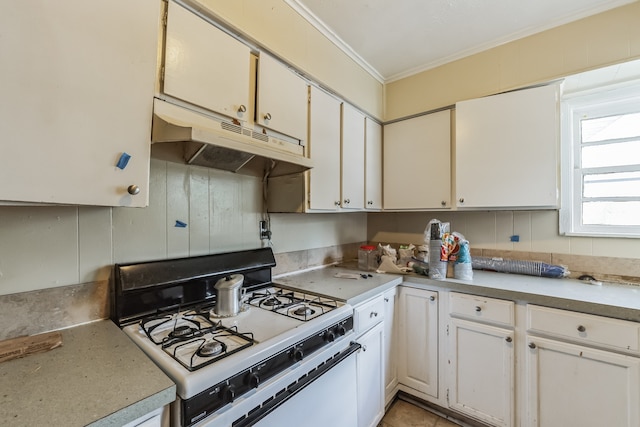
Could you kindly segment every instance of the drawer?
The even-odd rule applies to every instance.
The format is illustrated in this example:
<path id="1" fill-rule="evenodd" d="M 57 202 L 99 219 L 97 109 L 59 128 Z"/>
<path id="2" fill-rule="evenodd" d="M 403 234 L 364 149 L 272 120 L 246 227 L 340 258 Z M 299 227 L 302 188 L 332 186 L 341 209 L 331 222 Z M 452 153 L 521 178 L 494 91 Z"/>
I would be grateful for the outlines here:
<path id="1" fill-rule="evenodd" d="M 354 326 L 356 335 L 360 335 L 378 323 L 383 320 L 385 308 L 384 305 L 384 299 L 382 295 L 374 298 L 356 306 L 354 310 Z"/>
<path id="2" fill-rule="evenodd" d="M 450 314 L 451 316 L 508 326 L 514 326 L 514 302 L 510 301 L 457 293 L 451 291 L 449 300 L 450 306 Z"/>
<path id="3" fill-rule="evenodd" d="M 540 334 L 567 339 L 572 341 L 589 345 L 621 350 L 627 352 L 640 353 L 640 323 L 621 320 L 558 309 L 529 305 L 527 309 L 527 333 Z"/>

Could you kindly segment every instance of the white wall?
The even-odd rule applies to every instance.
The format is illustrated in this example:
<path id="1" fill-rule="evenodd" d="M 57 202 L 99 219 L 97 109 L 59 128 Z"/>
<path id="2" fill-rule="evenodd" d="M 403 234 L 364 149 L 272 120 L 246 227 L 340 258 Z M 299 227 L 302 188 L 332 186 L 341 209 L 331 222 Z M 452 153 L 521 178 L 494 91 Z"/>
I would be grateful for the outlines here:
<path id="1" fill-rule="evenodd" d="M 80 207 L 70 206 L 0 207 L 0 295 L 109 279 L 112 264 L 197 255 L 258 247 L 262 245 L 258 235 L 258 225 L 262 209 L 262 182 L 258 178 L 221 171 L 151 160 L 150 199 L 149 208 L 128 208 Z M 278 253 L 358 242 L 366 239 L 366 213 L 342 215 L 315 215 L 293 214 L 272 216 L 274 252 Z M 176 220 L 188 223 L 186 228 L 175 227 Z"/>

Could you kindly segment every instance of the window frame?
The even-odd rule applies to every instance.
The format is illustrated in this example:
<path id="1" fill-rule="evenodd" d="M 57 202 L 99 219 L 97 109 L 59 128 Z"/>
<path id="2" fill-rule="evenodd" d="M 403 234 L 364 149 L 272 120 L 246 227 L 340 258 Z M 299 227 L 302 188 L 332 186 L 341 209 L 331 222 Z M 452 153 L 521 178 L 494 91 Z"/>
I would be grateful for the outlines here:
<path id="1" fill-rule="evenodd" d="M 582 91 L 562 96 L 561 105 L 561 206 L 559 214 L 560 220 L 560 234 L 570 236 L 607 237 L 640 238 L 640 226 L 626 225 L 588 225 L 582 224 L 582 206 L 584 199 L 582 195 L 582 179 L 583 173 L 594 169 L 580 167 L 581 150 L 580 129 L 580 116 L 586 112 L 594 118 L 633 112 L 640 112 L 640 79 L 621 84 L 604 86 L 586 91 Z M 640 170 L 640 165 L 632 166 L 611 167 L 606 169 L 623 172 L 628 169 Z"/>

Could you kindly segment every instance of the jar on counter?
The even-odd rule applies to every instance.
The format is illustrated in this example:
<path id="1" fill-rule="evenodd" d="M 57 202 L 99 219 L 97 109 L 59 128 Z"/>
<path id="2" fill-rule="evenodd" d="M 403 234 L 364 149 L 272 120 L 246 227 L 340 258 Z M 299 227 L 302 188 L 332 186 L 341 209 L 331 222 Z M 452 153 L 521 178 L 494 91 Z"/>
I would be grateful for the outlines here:
<path id="1" fill-rule="evenodd" d="M 378 266 L 378 252 L 376 246 L 370 245 L 361 245 L 358 251 L 358 269 L 365 271 L 375 271 Z"/>

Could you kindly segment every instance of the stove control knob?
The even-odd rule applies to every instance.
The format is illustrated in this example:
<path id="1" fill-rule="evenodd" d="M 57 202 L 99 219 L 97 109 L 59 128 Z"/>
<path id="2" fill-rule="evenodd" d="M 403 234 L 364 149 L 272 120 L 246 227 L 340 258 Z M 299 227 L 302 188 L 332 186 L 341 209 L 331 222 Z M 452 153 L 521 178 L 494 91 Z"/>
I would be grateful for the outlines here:
<path id="1" fill-rule="evenodd" d="M 347 331 L 344 325 L 338 325 L 336 329 L 336 332 L 339 334 L 337 335 L 343 336 L 345 335 Z"/>
<path id="2" fill-rule="evenodd" d="M 327 330 L 324 335 L 324 340 L 327 342 L 332 342 L 335 340 L 336 336 L 335 332 L 331 330 Z"/>
<path id="3" fill-rule="evenodd" d="M 260 382 L 260 378 L 257 372 L 251 372 L 246 375 L 245 380 L 245 384 L 248 385 L 253 388 L 257 388 Z"/>
<path id="4" fill-rule="evenodd" d="M 225 386 L 221 389 L 220 394 L 220 398 L 221 396 L 222 400 L 228 403 L 230 403 L 234 401 L 235 397 L 235 386 L 234 386 L 230 384 Z"/>
<path id="5" fill-rule="evenodd" d="M 304 354 L 302 348 L 294 348 L 292 352 L 291 353 L 291 358 L 297 362 L 302 360 L 304 356 Z"/>

